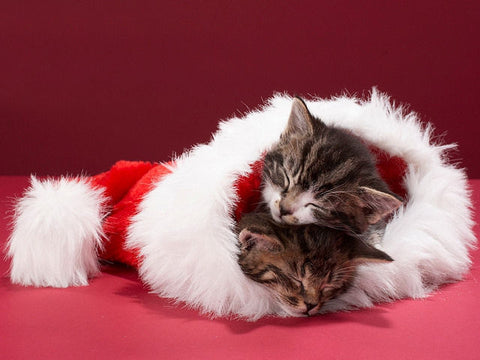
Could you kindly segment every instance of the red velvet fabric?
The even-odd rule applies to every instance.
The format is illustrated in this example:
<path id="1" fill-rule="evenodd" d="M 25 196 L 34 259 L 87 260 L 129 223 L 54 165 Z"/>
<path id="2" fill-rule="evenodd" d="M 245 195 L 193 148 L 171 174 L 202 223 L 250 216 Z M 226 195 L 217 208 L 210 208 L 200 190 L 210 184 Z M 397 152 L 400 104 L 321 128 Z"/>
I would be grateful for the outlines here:
<path id="1" fill-rule="evenodd" d="M 139 258 L 138 251 L 124 248 L 125 241 L 132 216 L 137 213 L 137 208 L 146 193 L 152 189 L 153 184 L 161 179 L 161 177 L 171 172 L 165 164 L 154 164 L 146 162 L 119 161 L 108 171 L 91 178 L 92 186 L 105 189 L 105 194 L 108 200 L 107 207 L 109 211 L 104 221 L 103 227 L 106 238 L 104 244 L 104 248 L 100 255 L 103 259 L 121 263 L 138 268 L 139 262 Z"/>
<path id="2" fill-rule="evenodd" d="M 239 221 L 243 214 L 254 211 L 261 200 L 261 192 L 260 187 L 264 161 L 263 158 L 252 164 L 250 173 L 239 177 L 234 186 L 236 188 L 237 196 L 237 201 L 234 210 L 234 216 L 237 221 Z"/>
<path id="3" fill-rule="evenodd" d="M 393 303 L 377 305 L 373 308 L 346 313 L 339 313 L 316 317 L 287 319 L 267 318 L 254 322 L 220 319 L 212 320 L 207 317 L 149 293 L 142 285 L 135 270 L 120 266 L 104 266 L 99 277 L 90 280 L 90 286 L 62 289 L 23 287 L 11 284 L 7 276 L 8 262 L 0 256 L 0 359 L 82 359 L 89 358 L 112 359 L 304 359 L 389 359 L 429 359 L 442 360 L 478 358 L 478 336 L 480 329 L 480 250 L 472 252 L 473 266 L 464 281 L 443 286 L 426 299 L 397 301 Z M 11 198 L 21 195 L 28 183 L 28 177 L 0 177 L 0 213 L 11 215 Z M 480 180 L 471 180 L 471 184 L 476 213 L 474 220 L 480 223 Z M 4 247 L 9 233 L 8 216 L 0 216 L 0 248 Z M 480 231 L 478 226 L 474 229 L 478 238 Z"/>
<path id="4" fill-rule="evenodd" d="M 397 156 L 391 156 L 377 147 L 370 146 L 370 151 L 375 155 L 377 162 L 377 169 L 380 175 L 390 188 L 393 192 L 399 195 L 404 198 L 407 196 L 406 190 L 402 180 L 405 173 L 407 169 L 407 165 L 405 161 L 401 158 Z"/>

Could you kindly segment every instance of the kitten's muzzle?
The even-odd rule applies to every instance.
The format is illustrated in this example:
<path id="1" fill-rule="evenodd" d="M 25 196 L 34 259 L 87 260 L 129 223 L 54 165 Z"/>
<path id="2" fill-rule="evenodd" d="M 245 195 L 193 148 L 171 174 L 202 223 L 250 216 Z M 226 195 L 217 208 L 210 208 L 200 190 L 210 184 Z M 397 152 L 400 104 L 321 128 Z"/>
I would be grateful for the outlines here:
<path id="1" fill-rule="evenodd" d="M 284 223 L 291 224 L 297 224 L 298 222 L 298 218 L 292 214 L 296 213 L 295 212 L 295 208 L 294 210 L 293 206 L 289 206 L 288 204 L 282 203 L 284 201 L 281 201 L 279 205 L 280 218 Z"/>
<path id="2" fill-rule="evenodd" d="M 291 215 L 295 212 L 294 211 L 292 208 L 284 206 L 286 205 L 281 203 L 283 202 L 280 202 L 279 209 L 280 213 L 280 217 L 287 216 L 287 215 Z"/>
<path id="3" fill-rule="evenodd" d="M 284 215 L 286 216 L 282 216 L 281 219 L 284 223 L 291 225 L 297 225 L 299 222 L 298 218 L 296 216 L 290 215 Z"/>
<path id="4" fill-rule="evenodd" d="M 319 304 L 312 304 L 305 302 L 306 307 L 307 309 L 307 313 L 318 305 Z"/>

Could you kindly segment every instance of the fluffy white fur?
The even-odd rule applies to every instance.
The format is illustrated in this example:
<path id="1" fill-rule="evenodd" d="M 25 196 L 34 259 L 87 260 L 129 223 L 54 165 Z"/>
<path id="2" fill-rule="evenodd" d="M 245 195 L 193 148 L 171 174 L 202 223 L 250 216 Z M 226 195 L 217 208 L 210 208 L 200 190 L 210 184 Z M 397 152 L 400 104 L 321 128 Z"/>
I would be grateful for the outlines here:
<path id="1" fill-rule="evenodd" d="M 144 260 L 140 269 L 141 275 L 152 291 L 164 296 L 185 302 L 206 312 L 221 316 L 231 314 L 254 318 L 273 313 L 283 315 L 274 301 L 262 287 L 244 277 L 236 262 L 237 250 L 231 215 L 235 200 L 234 183 L 238 176 L 249 171 L 248 164 L 254 161 L 277 140 L 286 125 L 292 102 L 291 97 L 278 95 L 270 100 L 264 109 L 252 112 L 242 118 L 234 118 L 222 123 L 219 130 L 208 145 L 200 145 L 179 159 L 173 172 L 158 183 L 153 191 L 145 197 L 139 213 L 133 220 L 129 233 L 128 246 L 140 248 Z M 408 191 L 408 204 L 400 209 L 387 228 L 382 248 L 396 260 L 392 263 L 362 266 L 353 288 L 343 296 L 329 303 L 325 311 L 370 306 L 375 302 L 408 297 L 423 297 L 444 282 L 461 279 L 470 266 L 468 250 L 476 241 L 472 232 L 469 194 L 464 172 L 445 162 L 444 153 L 448 146 L 437 146 L 431 142 L 430 129 L 423 129 L 415 114 L 403 112 L 401 108 L 394 108 L 387 97 L 373 90 L 370 100 L 362 101 L 347 97 L 306 102 L 310 111 L 327 123 L 349 129 L 391 154 L 403 157 L 409 163 L 405 181 Z"/>
<path id="2" fill-rule="evenodd" d="M 254 319 L 269 314 L 285 315 L 267 290 L 244 276 L 237 263 L 238 250 L 232 215 L 236 200 L 235 182 L 239 176 L 250 172 L 249 166 L 279 138 L 287 123 L 292 101 L 291 97 L 277 95 L 263 109 L 223 122 L 209 144 L 197 146 L 177 159 L 172 173 L 162 178 L 144 198 L 129 228 L 127 246 L 140 249 L 142 260 L 139 271 L 144 282 L 157 294 L 177 300 L 215 316 L 232 315 Z M 461 279 L 470 266 L 469 250 L 476 242 L 472 229 L 469 193 L 464 171 L 446 163 L 444 151 L 450 147 L 432 144 L 430 129 L 421 126 L 415 114 L 406 113 L 392 105 L 387 97 L 373 90 L 370 99 L 363 101 L 347 97 L 306 102 L 310 111 L 327 123 L 349 129 L 392 155 L 399 155 L 408 162 L 408 170 L 404 180 L 408 191 L 408 203 L 397 212 L 387 228 L 382 248 L 396 260 L 392 263 L 362 266 L 352 289 L 341 297 L 327 304 L 325 311 L 371 306 L 375 302 L 408 297 L 424 297 L 442 283 Z M 40 182 L 33 178 L 32 187 L 18 205 L 14 231 L 9 243 L 9 255 L 13 258 L 11 278 L 14 282 L 39 286 L 62 286 L 86 284 L 88 276 L 97 272 L 96 250 L 100 244 L 103 197 L 100 190 L 91 189 L 85 181 Z"/>
<path id="3" fill-rule="evenodd" d="M 82 285 L 87 285 L 89 277 L 94 275 L 99 271 L 97 255 L 97 250 L 101 245 L 103 210 L 104 201 L 101 190 L 91 188 L 86 180 L 77 179 L 45 180 L 41 181 L 32 176 L 30 187 L 18 202 L 15 211 L 13 232 L 7 245 L 8 254 L 12 259 L 10 276 L 12 282 L 24 285 L 62 287 Z"/>

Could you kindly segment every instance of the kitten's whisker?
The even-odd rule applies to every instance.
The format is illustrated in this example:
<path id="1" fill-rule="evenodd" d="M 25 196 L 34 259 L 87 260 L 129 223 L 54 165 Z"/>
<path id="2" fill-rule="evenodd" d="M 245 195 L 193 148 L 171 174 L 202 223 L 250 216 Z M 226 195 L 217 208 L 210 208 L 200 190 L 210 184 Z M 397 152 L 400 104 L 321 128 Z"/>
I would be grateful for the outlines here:
<path id="1" fill-rule="evenodd" d="M 333 190 L 334 191 L 344 185 L 345 184 L 340 184 L 338 185 L 333 187 L 333 188 L 326 191 L 320 194 L 323 196 L 330 194 Z"/>
<path id="2" fill-rule="evenodd" d="M 334 276 L 335 279 L 335 276 L 338 276 L 346 274 L 351 272 L 357 268 L 353 268 L 351 269 L 341 269 L 336 272 Z"/>
<path id="3" fill-rule="evenodd" d="M 356 270 L 356 267 L 352 267 L 354 268 L 346 269 L 341 269 L 336 272 L 334 276 L 335 279 L 335 276 L 339 276 L 344 275 L 348 273 L 350 273 L 355 270 Z"/>
<path id="4" fill-rule="evenodd" d="M 348 272 L 356 269 L 357 267 L 357 265 L 351 265 L 343 267 L 334 273 L 336 274 L 334 275 L 344 272 Z"/>

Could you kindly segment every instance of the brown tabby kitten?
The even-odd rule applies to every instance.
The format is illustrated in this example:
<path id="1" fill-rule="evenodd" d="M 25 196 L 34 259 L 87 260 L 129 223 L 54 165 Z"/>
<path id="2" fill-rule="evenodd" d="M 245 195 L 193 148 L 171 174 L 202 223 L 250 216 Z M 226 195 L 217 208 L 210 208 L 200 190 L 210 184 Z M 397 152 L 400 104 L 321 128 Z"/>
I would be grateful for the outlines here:
<path id="1" fill-rule="evenodd" d="M 389 262 L 393 259 L 385 253 L 367 244 L 356 238 L 334 229 L 312 225 L 294 226 L 276 223 L 267 213 L 251 213 L 244 216 L 239 223 L 238 228 L 240 252 L 238 262 L 245 275 L 251 279 L 266 286 L 278 300 L 280 305 L 285 312 L 292 316 L 309 316 L 317 314 L 325 302 L 345 292 L 351 285 L 355 275 L 356 267 L 360 264 L 371 262 Z"/>
<path id="2" fill-rule="evenodd" d="M 375 166 L 375 160 L 365 144 L 356 136 L 346 130 L 326 125 L 319 119 L 312 116 L 304 102 L 299 98 L 294 98 L 287 127 L 280 139 L 266 155 L 263 176 L 263 200 L 270 210 L 272 217 L 278 222 L 290 224 L 307 224 L 311 223 L 343 230 L 353 234 L 362 234 L 370 227 L 369 231 L 379 230 L 369 226 L 375 224 L 381 230 L 385 225 L 380 221 L 396 210 L 402 204 L 400 197 L 390 191 L 387 185 L 380 177 Z"/>

